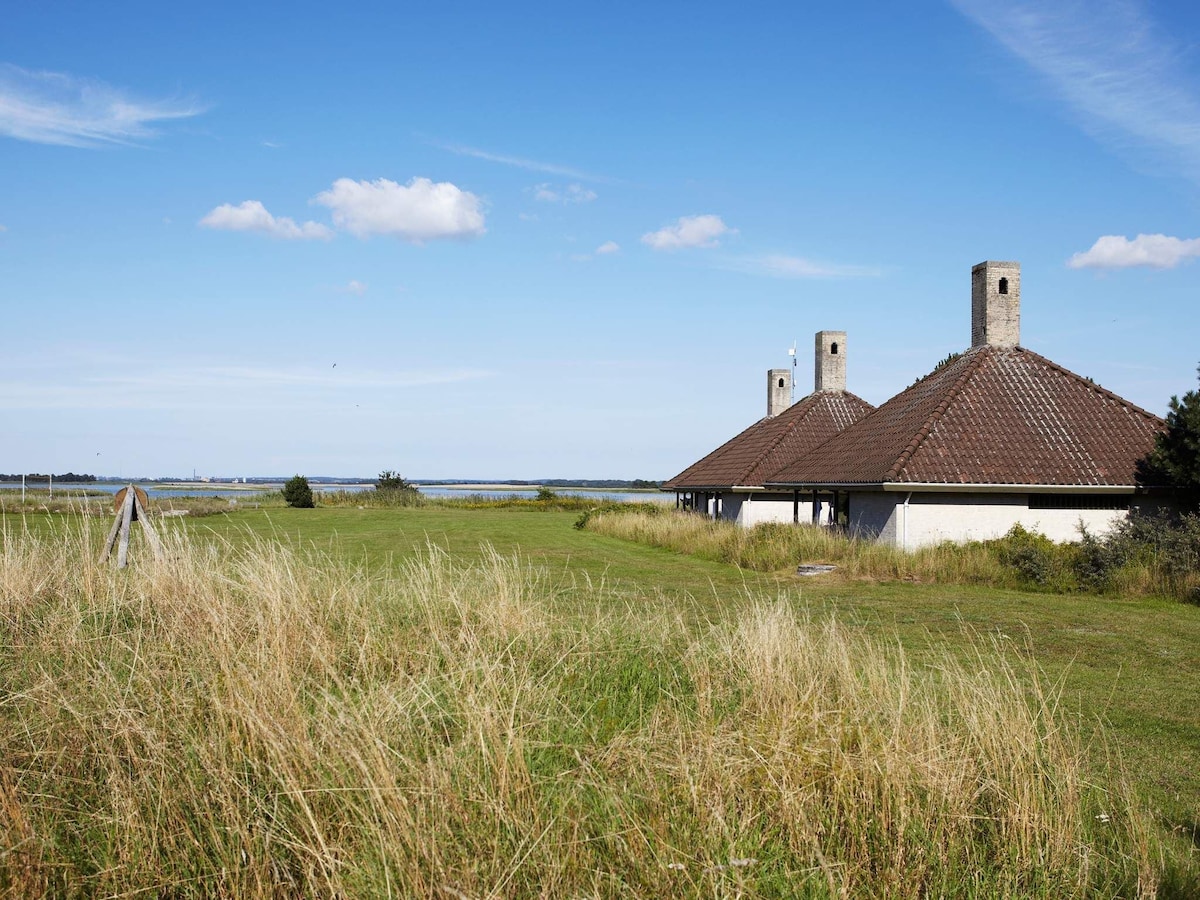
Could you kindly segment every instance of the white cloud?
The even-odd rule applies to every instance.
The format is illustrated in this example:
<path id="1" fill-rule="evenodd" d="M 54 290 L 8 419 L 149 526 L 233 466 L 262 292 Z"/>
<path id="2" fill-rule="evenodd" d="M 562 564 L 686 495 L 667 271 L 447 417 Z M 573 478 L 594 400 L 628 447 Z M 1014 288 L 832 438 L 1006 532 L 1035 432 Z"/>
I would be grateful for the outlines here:
<path id="1" fill-rule="evenodd" d="M 200 220 L 199 224 L 205 227 L 222 230 L 243 231 L 253 231 L 288 240 L 327 239 L 332 238 L 332 232 L 327 226 L 311 221 L 298 225 L 293 219 L 286 217 L 277 218 L 268 212 L 259 200 L 247 200 L 236 206 L 225 204 L 217 207 Z"/>
<path id="2" fill-rule="evenodd" d="M 735 270 L 754 274 L 786 279 L 861 277 L 877 277 L 880 273 L 877 268 L 827 263 L 804 258 L 778 254 L 769 254 L 764 256 L 748 257 L 733 260 L 730 266 Z"/>
<path id="3" fill-rule="evenodd" d="M 977 22 L 1007 49 L 1043 75 L 1079 116 L 1087 131 L 1122 148 L 1139 147 L 1166 158 L 1193 181 L 1200 181 L 1200 98 L 1184 66 L 1189 51 L 1154 22 L 1143 3 L 1136 0 L 1039 0 L 1035 3 L 1008 0 L 950 0 L 963 14 Z"/>
<path id="4" fill-rule="evenodd" d="M 361 238 L 376 234 L 390 234 L 415 243 L 442 238 L 469 238 L 481 235 L 486 231 L 480 198 L 448 182 L 434 183 L 427 178 L 415 177 L 405 186 L 383 178 L 371 182 L 340 178 L 329 189 L 317 195 L 312 201 L 331 208 L 335 225 Z"/>
<path id="5" fill-rule="evenodd" d="M 534 186 L 534 199 L 543 202 L 570 204 L 579 204 L 593 201 L 598 198 L 595 192 L 578 184 L 570 184 L 565 188 L 560 190 L 547 183 L 543 183 Z"/>
<path id="6" fill-rule="evenodd" d="M 93 79 L 81 79 L 62 73 L 26 70 L 10 64 L 0 64 L 0 134 L 31 142 L 82 147 L 94 147 L 106 144 L 125 144 L 157 136 L 152 124 L 198 115 L 206 108 L 195 102 L 180 100 L 142 100 L 131 97 L 121 90 Z"/>
<path id="7" fill-rule="evenodd" d="M 339 292 L 344 293 L 353 294 L 360 297 L 364 295 L 367 290 L 368 285 L 355 279 L 351 279 L 347 284 L 337 289 Z"/>
<path id="8" fill-rule="evenodd" d="M 449 144 L 432 141 L 432 145 L 457 155 L 472 157 L 532 171 L 543 172 L 554 175 L 588 181 L 605 183 L 612 180 L 604 177 L 590 174 L 570 167 L 523 158 L 494 153 L 476 148 L 455 144 Z"/>
<path id="9" fill-rule="evenodd" d="M 674 224 L 643 235 L 640 241 L 656 250 L 673 250 L 685 248 L 705 247 L 709 248 L 718 246 L 720 237 L 727 234 L 735 234 L 736 230 L 728 227 L 718 215 L 681 216 Z"/>
<path id="10" fill-rule="evenodd" d="M 1100 237 L 1088 251 L 1074 254 L 1066 264 L 1071 268 L 1123 268 L 1134 267 L 1173 268 L 1186 261 L 1200 256 L 1200 239 L 1182 239 L 1161 234 L 1140 234 L 1132 241 L 1121 235 L 1108 235 Z"/>
<path id="11" fill-rule="evenodd" d="M 619 252 L 620 248 L 616 242 L 610 240 L 600 245 L 595 251 L 595 255 L 607 255 Z"/>

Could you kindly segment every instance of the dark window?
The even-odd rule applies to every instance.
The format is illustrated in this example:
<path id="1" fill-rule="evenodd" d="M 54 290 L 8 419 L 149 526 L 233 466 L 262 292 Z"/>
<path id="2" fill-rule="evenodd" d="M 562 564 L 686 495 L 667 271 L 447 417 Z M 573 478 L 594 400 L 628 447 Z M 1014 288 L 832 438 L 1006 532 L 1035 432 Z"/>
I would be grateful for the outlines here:
<path id="1" fill-rule="evenodd" d="M 1029 499 L 1029 509 L 1110 510 L 1127 510 L 1130 506 L 1130 495 L 1112 494 L 1030 494 Z"/>
<path id="2" fill-rule="evenodd" d="M 782 377 L 778 381 L 778 387 L 782 389 L 785 385 L 785 381 Z"/>
<path id="3" fill-rule="evenodd" d="M 831 355 L 838 355 L 838 345 L 835 341 L 831 346 Z"/>
<path id="4" fill-rule="evenodd" d="M 1008 294 L 1008 279 L 1005 277 L 1001 277 L 999 281 L 998 289 L 999 293 L 1004 295 Z"/>

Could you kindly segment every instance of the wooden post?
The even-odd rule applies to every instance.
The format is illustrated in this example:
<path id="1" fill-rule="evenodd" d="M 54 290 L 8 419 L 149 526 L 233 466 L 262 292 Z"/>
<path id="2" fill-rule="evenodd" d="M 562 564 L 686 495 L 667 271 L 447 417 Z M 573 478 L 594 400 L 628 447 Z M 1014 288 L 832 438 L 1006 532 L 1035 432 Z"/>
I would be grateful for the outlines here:
<path id="1" fill-rule="evenodd" d="M 142 527 L 156 559 L 162 559 L 164 554 L 161 542 L 135 490 L 130 490 L 129 495 L 133 496 L 136 517 Z"/>
<path id="2" fill-rule="evenodd" d="M 118 551 L 117 564 L 118 570 L 127 567 L 128 555 L 128 547 L 132 517 L 134 512 L 135 492 L 131 488 L 127 490 L 121 513 L 120 539 Z"/>
<path id="3" fill-rule="evenodd" d="M 131 484 L 117 494 L 115 502 L 120 504 L 100 558 L 101 564 L 107 560 L 119 538 L 118 555 L 118 568 L 126 568 L 128 561 L 128 549 L 132 522 L 140 522 L 156 559 L 160 559 L 165 555 L 162 543 L 139 496 L 139 489 Z"/>

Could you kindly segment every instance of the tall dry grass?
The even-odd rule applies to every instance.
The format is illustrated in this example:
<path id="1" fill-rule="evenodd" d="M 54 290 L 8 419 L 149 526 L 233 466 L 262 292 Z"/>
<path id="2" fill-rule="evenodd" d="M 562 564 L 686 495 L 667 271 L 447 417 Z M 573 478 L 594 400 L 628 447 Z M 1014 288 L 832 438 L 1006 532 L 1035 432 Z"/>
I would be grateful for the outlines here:
<path id="1" fill-rule="evenodd" d="M 1019 580 L 1001 565 L 996 555 L 983 544 L 945 544 L 906 551 L 807 524 L 763 524 L 750 529 L 688 513 L 672 511 L 648 512 L 614 510 L 589 516 L 585 528 L 599 533 L 759 571 L 775 571 L 807 563 L 836 564 L 842 573 L 851 577 L 885 580 L 903 579 L 1015 585 Z"/>
<path id="2" fill-rule="evenodd" d="M 1055 694 L 1021 658 L 981 644 L 968 666 L 948 658 L 922 666 L 833 622 L 815 624 L 782 600 L 744 603 L 728 622 L 691 632 L 669 616 L 619 605 L 599 586 L 562 580 L 495 552 L 465 566 L 435 548 L 397 574 L 374 573 L 334 558 L 260 541 L 239 549 L 169 537 L 170 554 L 162 563 L 141 557 L 124 572 L 94 562 L 99 535 L 85 522 L 45 538 L 5 531 L 0 565 L 0 892 L 10 896 L 701 897 L 1027 897 L 1154 896 L 1162 863 L 1147 824 L 1117 775 L 1095 785 L 1082 769 L 1083 752 Z"/>

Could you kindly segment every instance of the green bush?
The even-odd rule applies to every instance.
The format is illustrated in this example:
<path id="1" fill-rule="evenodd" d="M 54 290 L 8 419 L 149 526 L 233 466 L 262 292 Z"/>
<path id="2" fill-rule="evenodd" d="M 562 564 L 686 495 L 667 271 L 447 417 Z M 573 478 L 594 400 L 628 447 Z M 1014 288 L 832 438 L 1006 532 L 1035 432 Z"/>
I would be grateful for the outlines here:
<path id="1" fill-rule="evenodd" d="M 404 478 L 397 472 L 390 470 L 385 470 L 380 473 L 375 485 L 375 490 L 380 492 L 397 491 L 417 491 L 416 486 Z"/>
<path id="2" fill-rule="evenodd" d="M 315 504 L 312 490 L 306 478 L 300 475 L 295 475 L 284 484 L 282 491 L 283 496 L 289 507 L 302 508 L 313 508 Z"/>

